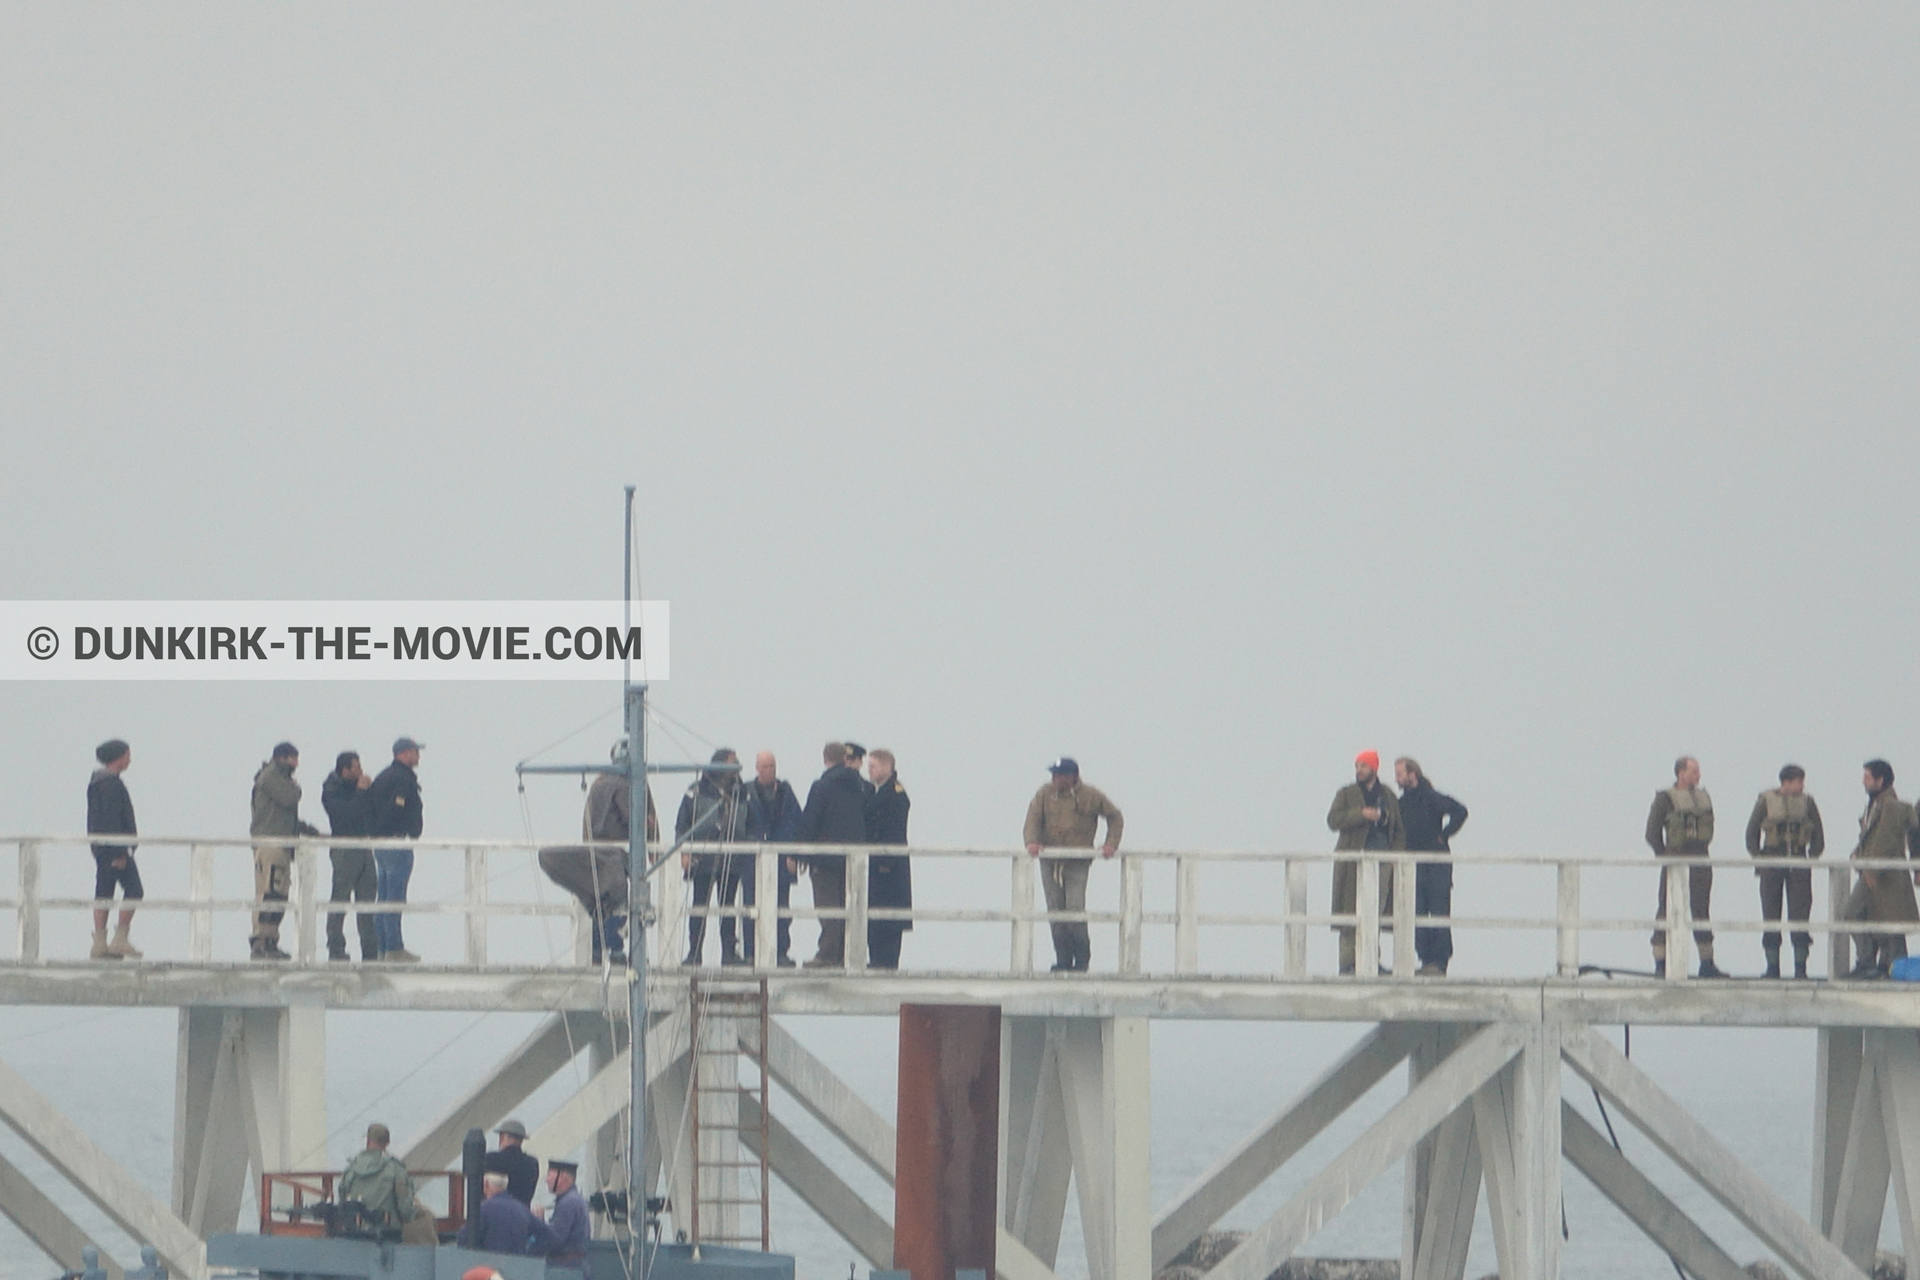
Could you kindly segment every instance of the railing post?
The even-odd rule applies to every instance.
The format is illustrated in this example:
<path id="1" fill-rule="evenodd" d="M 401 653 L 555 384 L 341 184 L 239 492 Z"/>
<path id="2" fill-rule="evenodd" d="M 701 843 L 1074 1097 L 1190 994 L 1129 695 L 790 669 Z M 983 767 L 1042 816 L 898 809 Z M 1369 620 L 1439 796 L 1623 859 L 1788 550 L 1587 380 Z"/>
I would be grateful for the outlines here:
<path id="1" fill-rule="evenodd" d="M 771 970 L 777 966 L 778 938 L 778 877 L 784 853 L 762 849 L 755 857 L 753 870 L 755 895 L 753 914 L 754 935 L 753 966 L 756 970 Z"/>
<path id="2" fill-rule="evenodd" d="M 1354 973 L 1356 977 L 1376 977 L 1378 970 L 1378 947 L 1380 927 L 1379 900 L 1379 862 L 1364 851 L 1358 855 L 1356 867 L 1356 907 L 1357 923 Z"/>
<path id="3" fill-rule="evenodd" d="M 1033 927 L 1032 908 L 1035 885 L 1035 867 L 1038 860 L 1023 849 L 1013 855 L 1011 865 L 1011 900 L 1010 904 L 1011 934 L 1010 970 L 1017 974 L 1031 973 L 1033 969 Z"/>
<path id="4" fill-rule="evenodd" d="M 17 962 L 24 965 L 37 965 L 41 963 L 40 845 L 38 841 L 22 841 L 18 848 Z"/>
<path id="5" fill-rule="evenodd" d="M 1851 891 L 1851 871 L 1843 864 L 1829 866 L 1829 919 L 1835 925 L 1844 925 L 1847 902 Z M 1829 978 L 1839 978 L 1850 972 L 1852 966 L 1850 944 L 1854 935 L 1843 932 L 1832 932 L 1828 934 L 1829 946 Z"/>
<path id="6" fill-rule="evenodd" d="M 294 847 L 295 894 L 295 906 L 298 913 L 297 921 L 295 962 L 302 965 L 314 963 L 317 933 L 315 916 L 316 896 L 316 862 L 318 849 L 303 843 Z"/>
<path id="7" fill-rule="evenodd" d="M 1143 866 L 1137 857 L 1121 853 L 1120 914 L 1118 956 L 1119 971 L 1124 974 L 1139 974 L 1143 967 Z"/>
<path id="8" fill-rule="evenodd" d="M 846 870 L 845 902 L 846 914 L 845 942 L 843 954 L 845 969 L 857 971 L 867 969 L 868 879 L 869 854 L 863 852 L 846 855 Z"/>
<path id="9" fill-rule="evenodd" d="M 1180 974 L 1191 974 L 1198 971 L 1199 864 L 1197 859 L 1183 854 L 1176 862 L 1175 927 L 1175 971 Z"/>
<path id="10" fill-rule="evenodd" d="M 1395 977 L 1412 977 L 1415 971 L 1414 904 L 1415 865 L 1411 859 L 1399 858 L 1390 863 L 1393 889 L 1392 915 L 1394 940 L 1392 969 Z"/>
<path id="11" fill-rule="evenodd" d="M 189 846 L 189 900 L 196 905 L 190 910 L 189 921 L 188 954 L 191 961 L 203 963 L 211 961 L 213 953 L 213 913 L 211 905 L 214 895 L 214 849 L 196 843 Z"/>
<path id="12" fill-rule="evenodd" d="M 1557 932 L 1557 965 L 1559 977 L 1574 978 L 1579 975 L 1580 954 L 1581 875 L 1579 863 L 1563 862 L 1558 866 L 1556 920 Z"/>
<path id="13" fill-rule="evenodd" d="M 477 967 L 486 965 L 488 946 L 488 852 L 485 848 L 467 847 L 465 851 L 465 961 L 468 966 Z"/>
<path id="14" fill-rule="evenodd" d="M 1307 969 L 1307 926 L 1304 922 L 1308 903 L 1309 867 L 1302 859 L 1287 859 L 1285 866 L 1285 914 L 1287 918 L 1284 927 L 1284 974 L 1291 979 L 1305 978 Z"/>
<path id="15" fill-rule="evenodd" d="M 1688 975 L 1690 931 L 1683 930 L 1682 925 L 1688 913 L 1688 868 L 1676 862 L 1664 868 L 1667 889 L 1666 938 L 1666 979 L 1671 982 L 1685 981 Z"/>

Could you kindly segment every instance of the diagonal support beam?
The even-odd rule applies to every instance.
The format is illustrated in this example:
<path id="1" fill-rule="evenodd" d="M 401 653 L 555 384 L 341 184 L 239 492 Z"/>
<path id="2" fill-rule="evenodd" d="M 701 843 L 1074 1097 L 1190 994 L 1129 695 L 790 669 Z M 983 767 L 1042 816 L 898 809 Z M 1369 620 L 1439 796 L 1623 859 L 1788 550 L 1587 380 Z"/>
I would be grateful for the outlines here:
<path id="1" fill-rule="evenodd" d="M 1867 1032 L 1867 1044 L 1880 1084 L 1880 1098 L 1890 1176 L 1900 1220 L 1902 1242 L 1911 1275 L 1920 1261 L 1920 1046 L 1912 1030 L 1875 1030 Z"/>
<path id="2" fill-rule="evenodd" d="M 191 1279 L 206 1275 L 204 1243 L 139 1183 L 11 1068 L 0 1062 L 0 1119 L 132 1238 L 152 1243 L 169 1269 Z"/>
<path id="3" fill-rule="evenodd" d="M 874 1268 L 884 1270 L 893 1267 L 893 1226 L 852 1189 L 776 1117 L 769 1117 L 769 1150 L 765 1153 L 770 1169 Z M 756 1155 L 760 1155 L 760 1110 L 758 1100 L 750 1090 L 739 1091 L 743 1144 Z"/>
<path id="4" fill-rule="evenodd" d="M 82 1248 L 95 1242 L 76 1224 L 22 1171 L 4 1156 L 0 1156 L 0 1211 L 51 1258 L 70 1272 L 80 1272 L 82 1265 Z M 110 1280 L 122 1280 L 124 1269 L 102 1249 L 99 1262 Z"/>
<path id="5" fill-rule="evenodd" d="M 1362 1136 L 1209 1272 L 1211 1280 L 1266 1280 L 1294 1251 L 1348 1204 L 1369 1183 L 1402 1157 L 1520 1052 L 1525 1040 L 1520 1028 L 1502 1025 L 1485 1027 L 1443 1061 Z"/>
<path id="6" fill-rule="evenodd" d="M 1654 1144 L 1698 1182 L 1792 1268 L 1808 1280 L 1862 1280 L 1864 1273 L 1839 1249 L 1790 1208 L 1687 1113 L 1600 1035 L 1588 1028 L 1567 1027 L 1564 1032 L 1563 1053 L 1576 1072 L 1618 1104 Z"/>
<path id="7" fill-rule="evenodd" d="M 1273 1115 L 1256 1131 L 1194 1181 L 1153 1227 L 1152 1261 L 1155 1272 L 1167 1265 L 1293 1157 L 1405 1059 L 1414 1044 L 1414 1033 L 1407 1027 L 1381 1023 L 1365 1035 L 1300 1094 Z"/>
<path id="8" fill-rule="evenodd" d="M 615 1055 L 554 1113 L 530 1134 L 524 1145 L 529 1152 L 545 1158 L 564 1157 L 595 1135 L 601 1127 L 620 1116 L 628 1105 L 631 1090 L 629 1053 L 624 1049 Z M 684 1019 L 669 1017 L 656 1021 L 648 1033 L 647 1058 L 650 1085 L 664 1076 L 688 1056 Z"/>
<path id="9" fill-rule="evenodd" d="M 1626 1159 L 1584 1115 L 1562 1101 L 1562 1134 L 1565 1157 L 1606 1197 L 1695 1280 L 1749 1280 L 1747 1273 L 1669 1198 Z"/>
<path id="10" fill-rule="evenodd" d="M 769 1074 L 809 1113 L 891 1186 L 895 1177 L 895 1135 L 893 1125 L 850 1089 L 825 1063 L 812 1054 L 779 1024 L 770 1021 L 766 1061 Z M 740 1048 L 751 1057 L 758 1057 L 759 1026 L 752 1019 L 740 1020 Z"/>
<path id="11" fill-rule="evenodd" d="M 606 1034 L 606 1019 L 598 1013 L 561 1013 L 548 1019 L 481 1081 L 474 1086 L 404 1152 L 401 1158 L 409 1169 L 442 1169 L 458 1159 L 466 1133 L 473 1128 L 487 1129 L 502 1119 L 597 1038 Z"/>

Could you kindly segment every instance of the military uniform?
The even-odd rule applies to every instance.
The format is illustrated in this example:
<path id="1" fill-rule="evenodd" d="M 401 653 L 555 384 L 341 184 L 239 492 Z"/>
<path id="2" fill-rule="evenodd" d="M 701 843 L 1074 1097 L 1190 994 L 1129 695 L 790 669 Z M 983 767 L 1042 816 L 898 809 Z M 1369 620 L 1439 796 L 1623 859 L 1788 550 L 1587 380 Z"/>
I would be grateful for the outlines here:
<path id="1" fill-rule="evenodd" d="M 254 779 L 251 800 L 250 836 L 316 836 L 319 830 L 298 818 L 298 808 L 303 792 L 293 777 L 293 766 L 285 759 L 272 759 L 262 765 Z M 290 875 L 295 853 L 293 846 L 255 846 L 255 898 L 264 903 L 285 902 L 289 897 Z M 263 909 L 255 914 L 250 950 L 254 959 L 287 959 L 278 945 L 283 910 Z"/>
<path id="2" fill-rule="evenodd" d="M 868 844 L 906 846 L 910 799 L 896 773 L 867 797 L 865 810 L 866 840 Z M 913 906 L 910 858 L 897 855 L 869 855 L 869 908 L 909 909 Z M 869 966 L 881 969 L 897 969 L 903 933 L 913 927 L 910 920 L 868 920 Z"/>
<path id="3" fill-rule="evenodd" d="M 1824 853 L 1825 843 L 1823 823 L 1816 802 L 1807 794 L 1790 794 L 1777 787 L 1760 794 L 1746 826 L 1747 851 L 1754 857 L 1816 859 Z M 1783 896 L 1788 920 L 1802 923 L 1810 918 L 1812 902 L 1811 868 L 1756 868 L 1764 920 L 1781 920 Z M 1805 978 L 1812 941 L 1810 933 L 1798 929 L 1792 933 L 1796 978 Z M 1773 929 L 1763 935 L 1768 977 L 1780 977 L 1781 933 Z"/>
<path id="4" fill-rule="evenodd" d="M 1920 923 L 1920 912 L 1912 876 L 1905 869 L 1882 869 L 1870 872 L 1863 870 L 1845 906 L 1844 917 L 1850 921 Z M 1872 800 L 1860 821 L 1861 837 L 1851 856 L 1855 859 L 1897 859 L 1909 856 L 1909 830 L 1914 820 L 1914 808 L 1899 799 L 1890 785 Z M 1853 934 L 1857 960 L 1856 975 L 1867 976 L 1862 970 L 1875 969 L 1885 976 L 1894 961 L 1907 956 L 1906 933 Z"/>
<path id="5" fill-rule="evenodd" d="M 411 1177 L 401 1161 L 379 1148 L 369 1147 L 356 1154 L 346 1167 L 336 1189 L 338 1201 L 358 1201 L 365 1207 L 367 1218 L 384 1232 L 398 1233 L 416 1214 L 415 1193 Z"/>
<path id="6" fill-rule="evenodd" d="M 1657 792 L 1647 819 L 1645 839 L 1657 857 L 1707 857 L 1714 832 L 1714 815 L 1710 796 L 1704 788 L 1674 787 Z M 1712 868 L 1696 865 L 1688 870 L 1689 913 L 1696 921 L 1710 918 Z M 1710 929 L 1695 929 L 1694 936 L 1704 973 L 1709 976 L 1718 971 L 1714 963 L 1714 935 Z M 1656 967 L 1663 971 L 1667 958 L 1667 936 L 1664 927 L 1657 927 L 1652 934 L 1652 949 Z M 1667 876 L 1664 870 L 1660 874 L 1656 915 L 1664 923 L 1667 910 Z"/>
<path id="7" fill-rule="evenodd" d="M 1398 801 L 1391 790 L 1377 776 L 1370 787 L 1356 782 L 1340 788 L 1330 808 L 1327 821 L 1329 829 L 1337 833 L 1335 853 L 1368 850 L 1405 850 L 1406 836 Z M 1332 910 L 1335 915 L 1353 915 L 1357 910 L 1359 863 L 1354 860 L 1338 860 L 1334 865 Z M 1339 939 L 1339 967 L 1342 975 L 1356 972 L 1356 926 L 1338 925 L 1334 927 Z M 1379 878 L 1378 901 L 1382 920 L 1392 914 L 1392 875 L 1383 873 Z M 1366 819 L 1363 809 L 1376 808 L 1380 816 L 1373 820 Z"/>

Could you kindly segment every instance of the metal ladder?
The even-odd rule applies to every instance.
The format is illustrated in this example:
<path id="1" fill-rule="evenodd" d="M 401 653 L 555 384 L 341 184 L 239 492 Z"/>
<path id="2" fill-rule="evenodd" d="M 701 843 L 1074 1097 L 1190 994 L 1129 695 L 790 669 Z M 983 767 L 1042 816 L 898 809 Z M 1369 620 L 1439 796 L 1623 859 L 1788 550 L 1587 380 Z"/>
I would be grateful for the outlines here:
<path id="1" fill-rule="evenodd" d="M 690 1096 L 693 1201 L 689 1222 L 691 1242 L 770 1250 L 768 1153 L 770 1142 L 769 1079 L 764 1053 L 770 1035 L 767 981 L 695 976 L 691 979 L 689 996 Z M 743 1047 L 740 1023 L 751 1019 L 757 1029 L 751 1053 Z M 753 1124 L 742 1122 L 743 1101 L 756 1104 Z M 753 1080 L 742 1079 L 741 1064 L 751 1064 Z M 757 1215 L 756 1229 L 750 1231 L 746 1221 L 749 1211 Z M 751 1195 L 743 1185 L 749 1172 L 756 1182 Z"/>

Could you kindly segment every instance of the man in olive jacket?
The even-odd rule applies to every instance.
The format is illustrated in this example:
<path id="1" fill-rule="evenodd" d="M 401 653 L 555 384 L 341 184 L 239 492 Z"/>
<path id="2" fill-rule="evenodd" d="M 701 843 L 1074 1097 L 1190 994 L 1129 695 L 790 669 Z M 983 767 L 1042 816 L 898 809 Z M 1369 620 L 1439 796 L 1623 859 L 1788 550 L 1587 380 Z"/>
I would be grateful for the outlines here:
<path id="1" fill-rule="evenodd" d="M 1905 859 L 1908 855 L 1908 832 L 1914 820 L 1913 808 L 1900 800 L 1893 787 L 1894 773 L 1887 761 L 1874 759 L 1864 765 L 1863 784 L 1869 803 L 1860 821 L 1861 834 L 1852 859 Z M 1916 901 L 1913 876 L 1903 869 L 1862 870 L 1843 912 L 1848 921 L 1920 923 L 1920 905 Z M 1888 977 L 1893 962 L 1907 955 L 1905 932 L 1854 934 L 1857 963 L 1849 978 L 1868 979 Z"/>
<path id="2" fill-rule="evenodd" d="M 303 792 L 293 775 L 299 764 L 298 749 L 288 741 L 275 745 L 270 758 L 256 774 L 252 790 L 250 835 L 255 836 L 318 836 L 318 830 L 298 817 L 298 808 Z M 294 854 L 293 846 L 256 845 L 254 853 L 256 875 L 255 898 L 264 903 L 287 901 Z M 284 961 L 291 957 L 278 946 L 282 910 L 263 909 L 255 914 L 250 947 L 251 959 Z"/>
<path id="3" fill-rule="evenodd" d="M 1656 793 L 1646 824 L 1645 839 L 1657 857 L 1707 857 L 1714 832 L 1714 817 L 1710 795 L 1700 785 L 1701 769 L 1697 759 L 1685 755 L 1675 761 L 1675 785 Z M 1702 864 L 1688 868 L 1689 915 L 1696 921 L 1709 919 L 1713 869 Z M 1710 929 L 1695 929 L 1694 938 L 1700 954 L 1700 978 L 1719 978 L 1727 976 L 1714 963 L 1714 935 Z M 1667 935 L 1664 927 L 1657 927 L 1651 936 L 1655 975 L 1665 976 L 1667 960 Z M 1655 915 L 1664 924 L 1667 907 L 1667 874 L 1661 869 Z"/>
<path id="4" fill-rule="evenodd" d="M 1024 825 L 1024 840 L 1029 854 L 1038 858 L 1045 848 L 1092 848 L 1101 818 L 1106 820 L 1106 840 L 1099 850 L 1102 858 L 1112 858 L 1117 851 L 1124 825 L 1123 814 L 1100 790 L 1081 781 L 1077 760 L 1061 757 L 1049 766 L 1050 781 L 1032 797 Z M 1050 858 L 1040 867 L 1047 911 L 1083 913 L 1086 909 L 1086 891 L 1092 858 Z M 1086 971 L 1090 964 L 1090 940 L 1086 921 L 1055 921 L 1050 926 L 1056 958 L 1052 971 Z"/>
<path id="5" fill-rule="evenodd" d="M 1779 771 L 1779 787 L 1760 793 L 1746 827 L 1746 846 L 1751 857 L 1819 859 L 1825 848 L 1824 827 L 1817 804 L 1805 790 L 1805 770 L 1791 763 Z M 1769 922 L 1781 920 L 1783 896 L 1788 918 L 1795 923 L 1809 920 L 1812 903 L 1811 867 L 1756 867 L 1763 917 Z M 1807 966 L 1812 944 L 1811 933 L 1799 929 L 1792 933 L 1796 979 L 1808 978 Z M 1780 961 L 1781 933 L 1772 929 L 1763 935 L 1767 978 L 1781 978 Z"/>
<path id="6" fill-rule="evenodd" d="M 1396 796 L 1378 778 L 1379 754 L 1372 750 L 1363 750 L 1354 758 L 1355 782 L 1338 790 L 1328 814 L 1328 827 L 1337 834 L 1335 853 L 1365 850 L 1405 850 L 1406 839 Z M 1357 910 L 1359 862 L 1341 859 L 1334 866 L 1332 912 L 1337 915 L 1353 915 Z M 1352 976 L 1356 971 L 1356 927 L 1334 926 L 1339 940 L 1339 973 Z M 1384 922 L 1392 910 L 1392 877 L 1383 871 L 1379 881 L 1380 914 Z"/>

